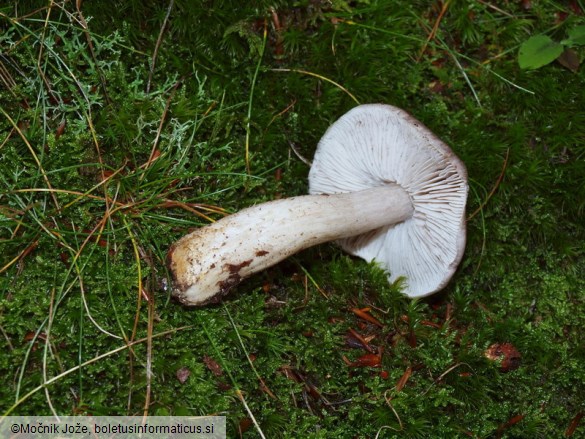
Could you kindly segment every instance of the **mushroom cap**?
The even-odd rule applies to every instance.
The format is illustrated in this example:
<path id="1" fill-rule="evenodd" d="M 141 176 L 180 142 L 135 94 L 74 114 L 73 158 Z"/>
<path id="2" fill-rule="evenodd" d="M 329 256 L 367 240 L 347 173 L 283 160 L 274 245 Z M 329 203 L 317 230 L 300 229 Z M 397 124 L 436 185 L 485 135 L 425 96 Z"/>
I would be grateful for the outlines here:
<path id="1" fill-rule="evenodd" d="M 412 217 L 400 223 L 386 226 L 358 236 L 337 241 L 345 251 L 369 261 L 374 260 L 389 273 L 389 282 L 405 277 L 404 293 L 413 298 L 427 296 L 443 288 L 454 274 L 463 254 L 466 240 L 465 211 L 468 189 L 466 168 L 459 158 L 423 124 L 399 108 L 382 104 L 369 104 L 355 107 L 331 125 L 319 142 L 309 175 L 309 193 L 314 194 L 327 194 L 353 192 L 390 183 L 397 183 L 410 195 L 414 210 Z"/>

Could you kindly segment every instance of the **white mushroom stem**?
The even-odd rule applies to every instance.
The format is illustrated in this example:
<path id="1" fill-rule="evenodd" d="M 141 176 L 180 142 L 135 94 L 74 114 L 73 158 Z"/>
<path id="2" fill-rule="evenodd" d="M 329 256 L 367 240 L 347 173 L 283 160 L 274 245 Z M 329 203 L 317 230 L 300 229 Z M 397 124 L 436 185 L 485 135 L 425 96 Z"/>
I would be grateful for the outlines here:
<path id="1" fill-rule="evenodd" d="M 351 193 L 328 195 L 308 195 L 273 201 L 250 207 L 191 233 L 174 244 L 168 254 L 168 262 L 174 278 L 174 295 L 185 305 L 201 305 L 217 301 L 232 287 L 248 276 L 271 266 L 304 249 L 321 243 L 358 235 L 386 226 L 399 223 L 411 217 L 413 210 L 412 202 L 407 192 L 396 184 L 390 183 L 379 187 Z"/>

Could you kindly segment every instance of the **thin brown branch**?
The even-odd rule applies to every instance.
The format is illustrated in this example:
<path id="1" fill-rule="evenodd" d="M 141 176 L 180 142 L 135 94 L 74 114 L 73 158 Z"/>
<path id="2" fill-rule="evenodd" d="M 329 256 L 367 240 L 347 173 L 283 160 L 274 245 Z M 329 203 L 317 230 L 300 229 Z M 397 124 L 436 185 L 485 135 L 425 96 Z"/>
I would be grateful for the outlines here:
<path id="1" fill-rule="evenodd" d="M 398 421 L 400 428 L 398 431 L 397 429 L 390 427 L 386 427 L 399 432 L 403 430 L 403 424 L 397 412 L 391 403 L 391 400 L 394 398 L 388 396 L 388 393 L 392 391 L 392 389 L 388 389 L 384 394 L 384 398 L 387 404 L 395 416 Z"/>
<path id="2" fill-rule="evenodd" d="M 363 336 L 356 331 L 350 327 L 349 330 L 352 336 L 360 342 L 364 348 L 366 350 L 371 353 L 375 353 L 371 347 L 367 341 L 365 340 Z"/>
<path id="3" fill-rule="evenodd" d="M 156 158 L 156 153 L 162 131 L 164 123 L 170 107 L 171 102 L 175 94 L 175 93 L 182 81 L 182 79 L 175 83 L 167 100 L 165 106 L 159 125 L 157 132 L 151 151 L 148 161 L 142 166 L 145 170 L 149 168 L 152 163 Z M 142 174 L 141 179 L 142 179 L 145 174 Z"/>
<path id="4" fill-rule="evenodd" d="M 4 337 L 7 343 L 9 350 L 12 351 L 14 350 L 14 346 L 12 345 L 10 337 L 8 335 L 2 326 L 1 324 L 0 327 L 0 331 Z"/>
<path id="5" fill-rule="evenodd" d="M 152 79 L 154 72 L 159 49 L 161 45 L 163 36 L 170 16 L 170 14 L 174 4 L 174 0 L 170 0 L 166 15 L 160 30 L 155 47 L 152 58 L 147 83 L 146 89 L 146 93 L 150 93 Z"/>
<path id="6" fill-rule="evenodd" d="M 20 405 L 36 393 L 57 381 L 70 374 L 100 360 L 127 349 L 129 349 L 133 346 L 147 341 L 147 338 L 142 338 L 128 343 L 124 345 L 88 360 L 49 379 L 42 384 L 33 389 L 28 393 L 19 399 L 1 415 L 3 416 L 8 416 Z M 192 328 L 194 325 L 188 325 L 158 333 L 152 336 L 153 339 L 157 338 L 183 330 Z"/>
<path id="7" fill-rule="evenodd" d="M 4 109 L 0 108 L 0 112 L 7 118 L 13 127 L 17 132 L 26 145 L 34 159 L 38 167 L 47 186 L 51 193 L 51 196 L 55 205 L 57 212 L 60 212 L 60 207 L 55 194 L 45 171 L 31 144 L 30 143 L 15 121 L 11 118 L 9 114 L 4 111 Z"/>
<path id="8" fill-rule="evenodd" d="M 148 416 L 148 410 L 151 402 L 152 382 L 152 375 L 153 377 L 152 368 L 153 346 L 154 313 L 154 300 L 155 296 L 149 288 L 149 295 L 147 303 L 148 314 L 147 323 L 147 337 L 146 345 L 147 343 L 146 356 L 146 391 L 143 414 L 144 418 Z"/>
<path id="9" fill-rule="evenodd" d="M 48 6 L 39 46 L 39 51 L 37 59 L 37 69 L 51 99 L 55 100 L 56 102 L 60 102 L 60 98 L 53 93 L 52 87 L 50 83 L 45 74 L 41 65 L 41 61 L 44 53 L 45 39 L 46 30 L 47 30 L 52 10 L 54 4 L 53 0 L 51 0 Z"/>
<path id="10" fill-rule="evenodd" d="M 23 20 L 24 20 L 44 11 L 50 7 L 51 6 L 45 6 L 34 10 L 26 14 L 16 17 L 10 18 L 11 21 L 16 22 Z M 0 16 L 5 17 L 3 18 L 8 18 L 7 16 L 1 13 L 0 12 Z"/>
<path id="11" fill-rule="evenodd" d="M 296 99 L 292 99 L 294 100 L 283 110 L 279 112 L 279 113 L 272 117 L 271 121 L 267 124 L 266 128 L 268 128 L 276 119 L 280 117 L 286 113 L 296 104 L 297 100 Z"/>
<path id="12" fill-rule="evenodd" d="M 214 220 L 198 210 L 199 209 L 209 212 L 216 213 L 223 215 L 229 214 L 223 209 L 215 206 L 193 203 L 184 203 L 179 201 L 165 200 L 164 199 L 164 203 L 153 207 L 154 208 L 180 208 L 192 213 L 200 217 L 205 219 L 210 222 L 214 222 Z"/>
<path id="13" fill-rule="evenodd" d="M 513 15 L 506 11 L 488 2 L 481 0 L 476 0 L 480 3 L 498 12 L 511 18 L 515 18 L 514 15 Z"/>
<path id="14" fill-rule="evenodd" d="M 469 221 L 479 213 L 486 205 L 495 193 L 503 180 L 507 166 L 510 152 L 510 148 L 507 148 L 506 155 L 503 163 L 501 172 L 499 176 L 487 197 L 481 204 L 473 213 L 468 216 L 467 221 Z"/>
<path id="15" fill-rule="evenodd" d="M 91 56 L 94 62 L 94 65 L 99 77 L 103 93 L 107 103 L 109 106 L 112 103 L 107 91 L 106 82 L 105 77 L 101 69 L 98 64 L 96 55 L 93 43 L 88 29 L 89 29 L 87 22 L 83 15 L 81 11 L 81 0 L 76 0 L 76 7 L 78 14 L 79 18 L 79 22 L 83 30 L 88 46 Z"/>
<path id="16" fill-rule="evenodd" d="M 4 64 L 0 59 L 0 79 L 4 85 L 5 88 L 11 93 L 13 97 L 17 97 L 13 90 L 14 87 L 16 87 L 16 83 L 8 70 L 4 65 Z"/>
<path id="17" fill-rule="evenodd" d="M 418 395 L 421 397 L 425 395 L 429 392 L 431 388 L 444 378 L 447 375 L 457 368 L 464 365 L 468 367 L 472 370 L 474 370 L 467 363 L 459 362 L 461 363 L 457 363 L 449 368 L 444 372 L 436 379 L 431 384 L 425 391 Z"/>
<path id="18" fill-rule="evenodd" d="M 298 150 L 296 146 L 293 142 L 289 140 L 288 142 L 292 150 L 297 157 L 304 163 L 310 167 L 312 166 L 312 162 L 304 157 Z"/>
<path id="19" fill-rule="evenodd" d="M 417 58 L 417 63 L 421 59 L 429 44 L 435 37 L 441 22 L 450 4 L 450 0 L 446 0 L 443 4 L 440 12 L 431 31 L 428 36 L 426 41 L 421 49 Z"/>

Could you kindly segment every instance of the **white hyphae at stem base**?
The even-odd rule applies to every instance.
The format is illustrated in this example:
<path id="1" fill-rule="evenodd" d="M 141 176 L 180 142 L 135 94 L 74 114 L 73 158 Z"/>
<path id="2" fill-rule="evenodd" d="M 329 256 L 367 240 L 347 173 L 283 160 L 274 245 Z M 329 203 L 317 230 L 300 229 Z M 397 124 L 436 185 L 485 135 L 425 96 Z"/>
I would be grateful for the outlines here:
<path id="1" fill-rule="evenodd" d="M 280 261 L 305 248 L 325 242 L 336 241 L 348 252 L 370 261 L 374 260 L 389 273 L 389 282 L 404 278 L 404 293 L 411 297 L 425 296 L 437 291 L 446 285 L 460 262 L 465 244 L 465 208 L 468 190 L 465 166 L 446 145 L 421 123 L 400 109 L 383 104 L 360 105 L 343 116 L 329 128 L 319 143 L 309 177 L 310 195 L 269 202 L 246 209 L 187 235 L 174 244 L 169 252 L 168 261 L 174 280 L 173 294 L 186 305 L 201 305 L 217 301 L 243 279 Z"/>

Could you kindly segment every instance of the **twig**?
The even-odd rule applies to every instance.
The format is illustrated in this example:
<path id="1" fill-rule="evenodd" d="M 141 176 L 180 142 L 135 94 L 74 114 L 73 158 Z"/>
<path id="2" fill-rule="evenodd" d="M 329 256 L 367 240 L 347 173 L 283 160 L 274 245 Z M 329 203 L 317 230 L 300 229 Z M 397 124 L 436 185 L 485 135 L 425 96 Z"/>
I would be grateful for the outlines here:
<path id="1" fill-rule="evenodd" d="M 417 62 L 419 62 L 427 48 L 429 43 L 434 39 L 440 25 L 441 21 L 449 6 L 450 0 L 444 2 L 440 12 L 430 33 L 429 34 L 427 39 L 423 45 L 421 49 L 417 58 Z"/>
<path id="2" fill-rule="evenodd" d="M 99 331 L 111 337 L 122 340 L 122 337 L 121 337 L 112 333 L 101 327 L 98 323 L 93 317 L 90 311 L 87 301 L 83 280 L 82 275 L 76 260 L 75 261 L 75 266 L 79 283 L 82 300 L 85 310 L 89 319 Z"/>
<path id="3" fill-rule="evenodd" d="M 498 12 L 511 18 L 515 18 L 514 15 L 513 15 L 506 11 L 496 6 L 482 0 L 476 0 L 480 3 Z"/>
<path id="4" fill-rule="evenodd" d="M 15 263 L 24 258 L 37 246 L 39 241 L 38 239 L 38 235 L 37 235 L 30 244 L 25 247 L 21 252 L 2 267 L 0 269 L 0 273 L 2 273 L 12 266 Z"/>
<path id="5" fill-rule="evenodd" d="M 154 297 L 155 295 L 150 292 L 147 303 L 148 314 L 147 333 L 147 337 L 146 345 L 147 343 L 146 356 L 146 391 L 143 414 L 145 418 L 148 416 L 148 410 L 151 402 L 152 380 L 153 374 L 152 370 L 153 342 L 154 316 Z"/>
<path id="6" fill-rule="evenodd" d="M 55 288 L 52 288 L 49 309 L 49 320 L 46 333 L 45 334 L 45 343 L 43 353 L 42 369 L 43 375 L 43 381 L 46 382 L 47 380 L 47 354 L 50 348 L 50 333 L 52 326 L 55 310 Z M 59 420 L 57 413 L 54 407 L 50 395 L 49 390 L 46 386 L 44 390 L 48 405 L 51 411 L 55 417 Z"/>
<path id="7" fill-rule="evenodd" d="M 152 148 L 148 160 L 145 164 L 141 166 L 146 171 L 150 166 L 155 159 L 156 151 L 158 146 L 164 123 L 170 107 L 171 102 L 175 94 L 175 93 L 182 81 L 182 78 L 174 84 L 170 94 L 166 102 L 165 107 L 163 112 Z M 140 180 L 144 179 L 145 172 L 140 176 Z"/>
<path id="8" fill-rule="evenodd" d="M 39 159 L 36 154 L 32 146 L 24 134 L 20 129 L 16 123 L 10 116 L 9 114 L 5 112 L 3 108 L 0 108 L 0 110 L 20 136 L 26 145 L 30 152 L 41 173 L 50 192 L 51 192 L 51 196 L 55 205 L 57 212 L 60 212 L 60 207 L 49 180 L 47 175 L 42 166 Z"/>
<path id="9" fill-rule="evenodd" d="M 137 293 L 136 310 L 132 332 L 130 338 L 130 342 L 134 341 L 137 333 L 142 299 L 142 292 L 143 288 L 142 281 L 142 274 L 138 246 L 135 237 L 125 216 L 122 216 L 123 222 L 131 241 L 135 259 L 137 268 Z M 129 366 L 131 374 L 130 380 L 133 381 L 134 374 L 133 373 L 133 366 L 134 362 L 133 359 L 134 355 L 131 350 L 129 357 Z M 131 406 L 132 391 L 130 390 L 128 397 L 128 408 L 132 407 Z M 103 226 L 105 226 L 105 221 L 103 221 Z M 147 398 L 148 396 L 148 390 L 147 392 Z"/>
<path id="10" fill-rule="evenodd" d="M 464 68 L 459 61 L 454 51 L 450 49 L 448 45 L 439 37 L 435 33 L 434 37 L 437 38 L 440 43 L 441 44 L 436 46 L 439 47 L 446 51 L 446 52 L 453 60 L 460 71 L 464 79 L 471 91 L 479 107 L 483 107 L 479 98 L 479 97 Z M 457 54 L 477 65 L 481 66 L 481 63 L 479 63 L 470 58 L 463 56 L 465 55 Z M 421 21 L 421 25 L 425 26 L 424 22 Z M 428 40 L 427 44 L 430 42 Z"/>
<path id="11" fill-rule="evenodd" d="M 76 7 L 79 17 L 79 22 L 85 36 L 91 56 L 94 62 L 95 68 L 98 74 L 103 92 L 107 103 L 111 105 L 111 100 L 107 92 L 106 81 L 102 70 L 99 66 L 97 60 L 93 43 L 88 29 L 89 29 L 87 22 L 84 17 L 81 11 L 81 0 L 76 0 Z"/>
<path id="12" fill-rule="evenodd" d="M 296 99 L 292 99 L 294 100 L 283 110 L 279 112 L 279 113 L 272 117 L 271 121 L 267 124 L 266 128 L 267 128 L 279 117 L 280 117 L 290 110 L 296 103 L 297 101 Z"/>
<path id="13" fill-rule="evenodd" d="M 151 84 L 156 62 L 157 55 L 162 42 L 163 35 L 169 19 L 170 15 L 172 9 L 174 4 L 174 0 L 170 0 L 164 20 L 159 33 L 153 54 L 150 67 L 147 83 L 146 90 L 146 94 L 150 93 Z"/>
<path id="14" fill-rule="evenodd" d="M 301 155 L 296 146 L 292 141 L 288 140 L 288 142 L 292 150 L 297 157 L 304 163 L 310 167 L 312 166 L 312 162 Z"/>
<path id="15" fill-rule="evenodd" d="M 3 335 L 6 340 L 7 343 L 10 351 L 12 351 L 14 350 L 14 346 L 12 344 L 10 339 L 8 335 L 2 326 L 1 324 L 0 326 L 0 331 Z"/>
<path id="16" fill-rule="evenodd" d="M 223 307 L 228 317 L 236 335 L 251 368 L 258 379 L 262 390 L 273 399 L 277 399 L 273 392 L 269 389 L 265 382 L 255 367 L 246 348 L 236 325 L 228 309 L 224 303 Z M 236 391 L 240 392 L 239 390 Z"/>
<path id="17" fill-rule="evenodd" d="M 315 77 L 330 83 L 337 87 L 347 94 L 355 103 L 359 105 L 360 103 L 356 97 L 344 87 L 340 84 L 326 77 L 319 74 L 304 70 L 300 69 L 276 68 L 278 69 L 272 69 L 272 71 L 277 72 L 292 72 L 299 73 Z"/>
<path id="18" fill-rule="evenodd" d="M 505 158 L 503 163 L 501 172 L 499 176 L 487 197 L 473 213 L 468 216 L 467 221 L 469 221 L 479 213 L 485 206 L 496 192 L 504 177 L 508 162 L 510 151 L 510 147 L 508 147 Z"/>
<path id="19" fill-rule="evenodd" d="M 246 126 L 245 151 L 245 164 L 247 173 L 250 174 L 250 161 L 249 157 L 250 135 L 250 130 L 252 111 L 254 92 L 257 79 L 262 62 L 265 50 L 267 38 L 268 30 L 268 25 L 265 19 L 264 26 L 263 39 L 258 61 L 252 80 L 248 104 L 248 108 Z"/>
<path id="20" fill-rule="evenodd" d="M 4 85 L 7 90 L 12 94 L 12 96 L 16 98 L 18 96 L 14 93 L 13 88 L 16 87 L 16 83 L 6 68 L 1 60 L 0 61 L 0 79 Z"/>
<path id="21" fill-rule="evenodd" d="M 45 36 L 54 2 L 51 0 L 47 9 L 47 11 L 41 37 L 40 38 L 39 51 L 37 59 L 37 68 L 40 76 L 47 89 L 47 91 L 51 97 L 57 101 L 61 101 L 54 94 L 52 88 L 41 67 L 41 61 L 45 45 Z"/>
<path id="22" fill-rule="evenodd" d="M 392 392 L 392 389 L 388 389 L 384 394 L 384 398 L 387 404 L 390 408 L 394 414 L 398 421 L 400 428 L 400 430 L 398 430 L 394 429 L 395 431 L 399 431 L 403 430 L 403 425 L 401 419 L 391 403 L 391 401 L 393 397 L 388 397 L 388 392 Z M 392 429 L 394 428 L 391 427 L 387 427 Z"/>
<path id="23" fill-rule="evenodd" d="M 436 379 L 433 382 L 425 391 L 417 396 L 421 397 L 427 394 L 433 386 L 443 379 L 444 377 L 455 369 L 463 365 L 467 366 L 468 367 L 473 371 L 473 369 L 466 363 L 461 362 L 454 365 L 449 368 L 444 372 Z"/>
<path id="24" fill-rule="evenodd" d="M 236 393 L 238 397 L 244 406 L 246 410 L 257 430 L 259 434 L 262 439 L 266 439 L 261 429 L 252 412 L 248 406 L 241 391 L 242 390 L 236 389 Z"/>
<path id="25" fill-rule="evenodd" d="M 382 431 L 382 430 L 387 429 L 393 430 L 396 431 L 402 431 L 395 428 L 388 426 L 384 426 L 380 427 L 375 437 L 375 439 L 377 439 L 379 438 Z M 391 409 L 394 411 L 394 410 L 392 406 L 390 404 Z M 397 415 L 396 412 L 394 412 L 396 416 Z"/>
<path id="26" fill-rule="evenodd" d="M 178 201 L 167 200 L 161 205 L 155 206 L 152 208 L 173 208 L 175 207 L 183 209 L 200 217 L 206 220 L 211 223 L 216 221 L 214 219 L 206 215 L 195 208 L 196 207 L 200 208 L 200 209 L 215 213 L 218 213 L 225 216 L 228 213 L 222 210 L 213 209 L 210 207 L 204 207 L 200 205 L 195 204 L 194 207 L 188 204 Z"/>
<path id="27" fill-rule="evenodd" d="M 133 346 L 147 341 L 147 338 L 143 338 L 137 340 L 128 342 L 124 345 L 86 361 L 74 367 L 63 372 L 44 382 L 16 401 L 14 405 L 10 407 L 7 411 L 2 414 L 2 417 L 8 416 L 21 404 L 37 392 L 43 389 L 64 377 L 72 373 L 111 355 L 129 349 Z M 152 338 L 157 338 L 183 330 L 192 328 L 194 325 L 189 325 L 169 330 L 153 335 Z"/>
<path id="28" fill-rule="evenodd" d="M 308 271 L 297 261 L 297 263 L 301 269 L 307 277 L 319 292 L 324 298 L 329 299 L 329 295 L 324 291 L 314 279 Z"/>

